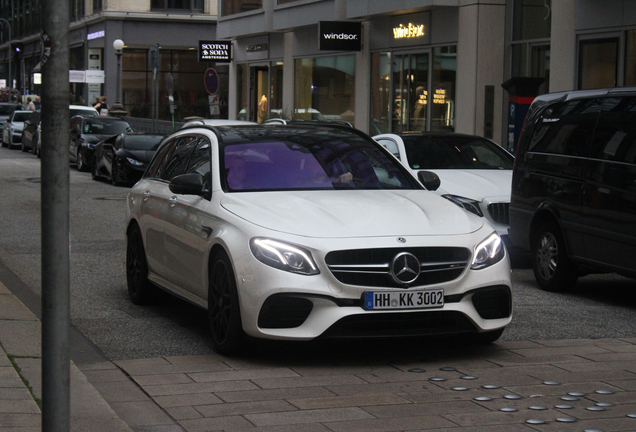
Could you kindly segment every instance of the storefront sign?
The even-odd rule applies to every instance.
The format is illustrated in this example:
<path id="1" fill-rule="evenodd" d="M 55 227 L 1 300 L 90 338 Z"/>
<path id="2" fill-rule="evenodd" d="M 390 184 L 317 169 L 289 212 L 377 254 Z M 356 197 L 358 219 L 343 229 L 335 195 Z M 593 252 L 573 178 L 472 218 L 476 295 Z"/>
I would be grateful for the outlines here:
<path id="1" fill-rule="evenodd" d="M 407 25 L 400 24 L 399 27 L 393 27 L 393 35 L 395 39 L 406 38 L 412 38 L 425 36 L 425 24 L 414 24 L 410 23 Z"/>
<path id="2" fill-rule="evenodd" d="M 246 50 L 248 53 L 255 52 L 267 51 L 268 49 L 268 44 L 266 43 L 262 43 L 264 44 L 260 44 L 248 45 L 246 46 Z"/>
<path id="3" fill-rule="evenodd" d="M 99 38 L 105 37 L 105 31 L 103 30 L 101 31 L 99 31 L 87 34 L 87 40 L 91 40 Z"/>
<path id="4" fill-rule="evenodd" d="M 231 50 L 231 42 L 227 41 L 199 41 L 198 52 L 199 53 L 198 60 L 200 62 L 206 62 L 229 63 L 232 61 Z"/>
<path id="5" fill-rule="evenodd" d="M 104 83 L 105 75 L 103 70 L 86 70 L 85 73 L 85 82 L 88 83 L 98 84 L 102 84 Z"/>
<path id="6" fill-rule="evenodd" d="M 69 70 L 69 82 L 72 83 L 84 83 L 85 81 L 86 71 L 73 70 Z"/>
<path id="7" fill-rule="evenodd" d="M 361 51 L 362 41 L 362 24 L 358 22 L 326 21 L 320 21 L 319 26 L 319 42 L 320 50 L 326 50 L 357 51 Z"/>

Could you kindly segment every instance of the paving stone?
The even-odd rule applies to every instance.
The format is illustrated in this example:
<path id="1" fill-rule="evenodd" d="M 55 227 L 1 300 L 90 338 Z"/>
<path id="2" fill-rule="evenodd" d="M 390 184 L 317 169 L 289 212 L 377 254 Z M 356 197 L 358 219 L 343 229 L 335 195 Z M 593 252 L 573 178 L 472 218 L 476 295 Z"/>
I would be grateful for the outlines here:
<path id="1" fill-rule="evenodd" d="M 437 393 L 448 393 L 446 389 L 429 382 L 418 382 L 414 383 L 408 382 L 399 382 L 397 383 L 363 384 L 341 385 L 331 385 L 325 386 L 328 390 L 339 396 L 364 395 L 364 394 L 405 393 L 418 393 L 422 392 Z"/>
<path id="2" fill-rule="evenodd" d="M 39 321 L 14 321 L 0 320 L 0 339 L 4 350 L 7 354 L 15 356 L 36 357 L 41 357 L 41 346 L 40 342 L 41 336 L 41 325 Z"/>
<path id="3" fill-rule="evenodd" d="M 609 353 L 610 351 L 601 347 L 585 345 L 579 346 L 569 346 L 549 347 L 541 348 L 519 349 L 512 350 L 512 352 L 519 354 L 525 357 L 530 357 L 545 356 L 549 355 L 553 356 L 558 355 L 578 355 L 590 353 Z"/>
<path id="4" fill-rule="evenodd" d="M 205 417 L 212 417 L 232 415 L 240 415 L 260 413 L 270 413 L 294 411 L 297 408 L 286 401 L 278 400 L 273 400 L 269 401 L 246 402 L 240 403 L 231 403 L 197 406 L 194 408 Z"/>
<path id="5" fill-rule="evenodd" d="M 166 412 L 174 419 L 178 421 L 181 420 L 194 419 L 203 418 L 204 416 L 194 408 L 190 406 L 180 406 L 174 407 L 166 408 Z"/>
<path id="6" fill-rule="evenodd" d="M 233 370 L 229 366 L 223 363 L 216 362 L 204 363 L 191 363 L 186 362 L 182 363 L 174 363 L 158 364 L 148 367 L 141 364 L 137 365 L 128 366 L 124 369 L 129 375 L 134 376 L 169 374 L 186 373 L 205 372 L 228 371 Z"/>
<path id="7" fill-rule="evenodd" d="M 38 414 L 41 412 L 40 409 L 33 399 L 12 399 L 8 400 L 0 400 L 0 413 L 5 413 Z"/>
<path id="8" fill-rule="evenodd" d="M 303 424 L 301 428 L 297 425 L 276 426 L 266 427 L 251 427 L 248 429 L 232 429 L 232 432 L 334 432 L 329 428 L 323 425 L 314 423 L 315 424 Z"/>
<path id="9" fill-rule="evenodd" d="M 39 428 L 41 425 L 41 414 L 32 414 L 0 413 L 0 430 L 4 430 L 4 428 L 13 428 L 22 427 L 26 428 L 35 427 Z"/>
<path id="10" fill-rule="evenodd" d="M 288 402 L 300 409 L 316 409 L 342 407 L 361 407 L 370 406 L 391 405 L 408 404 L 412 402 L 395 394 L 374 394 L 372 395 L 362 395 L 339 397 L 315 398 L 293 399 L 288 399 Z"/>
<path id="11" fill-rule="evenodd" d="M 457 425 L 440 416 L 420 416 L 416 417 L 394 418 L 336 422 L 327 424 L 328 427 L 335 432 L 370 432 L 414 430 L 422 428 L 449 428 Z"/>
<path id="12" fill-rule="evenodd" d="M 452 413 L 465 413 L 490 411 L 490 410 L 470 401 L 456 401 L 450 404 L 445 402 L 433 403 L 410 404 L 387 406 L 370 406 L 362 408 L 367 412 L 378 418 L 407 417 L 413 417 L 429 415 L 440 415 Z"/>
<path id="13" fill-rule="evenodd" d="M 319 423 L 336 422 L 340 421 L 370 419 L 374 417 L 359 408 L 335 408 L 333 409 L 303 410 L 300 411 L 244 415 L 244 417 L 257 426 L 290 425 L 290 424 Z"/>
<path id="14" fill-rule="evenodd" d="M 636 371 L 636 353 L 629 354 L 634 358 L 621 360 L 617 359 L 616 356 L 621 354 L 602 354 L 608 356 L 605 360 L 601 361 L 597 360 L 579 363 L 571 363 L 559 365 L 562 369 L 572 373 L 581 372 L 618 371 L 620 370 L 633 372 Z"/>
<path id="15" fill-rule="evenodd" d="M 0 320 L 21 321 L 37 321 L 37 317 L 19 300 L 14 295 L 0 295 Z"/>
<path id="16" fill-rule="evenodd" d="M 104 369 L 100 370 L 84 370 L 83 373 L 91 383 L 106 382 L 113 382 L 128 381 L 131 379 L 124 372 L 119 369 Z"/>
<path id="17" fill-rule="evenodd" d="M 332 376 L 308 377 L 277 378 L 259 379 L 252 379 L 252 381 L 260 387 L 265 389 L 282 388 L 302 387 L 321 386 L 326 386 L 339 384 L 343 385 L 350 384 L 365 384 L 365 381 L 353 375 L 336 375 Z"/>
<path id="18" fill-rule="evenodd" d="M 322 387 L 306 387 L 302 388 L 292 388 L 268 390 L 260 389 L 244 391 L 218 392 L 214 394 L 226 402 L 242 402 L 264 400 L 286 399 L 297 398 L 320 398 L 333 397 L 334 393 Z"/>
<path id="19" fill-rule="evenodd" d="M 339 375 L 352 375 L 361 376 L 367 374 L 372 374 L 380 376 L 389 375 L 393 373 L 397 374 L 401 372 L 399 368 L 391 365 L 339 365 L 318 365 L 316 366 L 296 366 L 289 368 L 299 375 L 307 377 L 316 376 Z M 406 370 L 401 371 L 406 373 Z"/>
<path id="20" fill-rule="evenodd" d="M 234 381 L 247 380 L 270 379 L 278 380 L 282 378 L 295 377 L 300 377 L 299 374 L 288 368 L 272 368 L 268 369 L 259 369 L 235 371 L 221 372 L 191 373 L 187 375 L 195 382 L 202 382 Z"/>
<path id="21" fill-rule="evenodd" d="M 108 403 L 117 402 L 124 402 L 147 401 L 149 398 L 140 388 L 130 381 L 124 382 L 115 382 L 91 383 L 94 387 Z"/>
<path id="22" fill-rule="evenodd" d="M 151 401 L 145 402 L 122 402 L 110 403 L 111 407 L 119 417 L 131 427 L 152 425 L 173 424 L 174 422 L 164 411 Z"/>
<path id="23" fill-rule="evenodd" d="M 186 374 L 164 374 L 160 375 L 139 375 L 131 377 L 142 387 L 147 386 L 165 385 L 176 384 L 186 384 L 193 383 L 193 380 Z"/>
<path id="24" fill-rule="evenodd" d="M 212 393 L 201 393 L 199 394 L 191 394 L 171 396 L 163 396 L 155 397 L 154 401 L 162 407 L 167 408 L 185 406 L 192 406 L 203 405 L 220 404 L 224 402 L 218 396 Z"/>
<path id="25" fill-rule="evenodd" d="M 234 391 L 256 390 L 260 387 L 249 381 L 225 381 L 221 382 L 196 383 L 188 384 L 159 385 L 151 386 L 145 386 L 143 390 L 151 396 L 181 395 L 185 394 L 204 393 L 209 393 Z"/>
<path id="26" fill-rule="evenodd" d="M 0 367 L 0 387 L 4 388 L 9 387 L 13 387 L 20 388 L 25 387 L 17 372 L 13 366 L 7 366 L 5 367 Z"/>
<path id="27" fill-rule="evenodd" d="M 188 432 L 199 432 L 220 431 L 252 428 L 255 426 L 244 418 L 240 416 L 229 416 L 225 417 L 218 417 L 197 419 L 183 420 L 177 422 Z"/>
<path id="28" fill-rule="evenodd" d="M 4 388 L 0 388 L 0 400 L 23 400 L 32 399 L 31 393 L 23 386 L 22 388 L 10 387 Z"/>

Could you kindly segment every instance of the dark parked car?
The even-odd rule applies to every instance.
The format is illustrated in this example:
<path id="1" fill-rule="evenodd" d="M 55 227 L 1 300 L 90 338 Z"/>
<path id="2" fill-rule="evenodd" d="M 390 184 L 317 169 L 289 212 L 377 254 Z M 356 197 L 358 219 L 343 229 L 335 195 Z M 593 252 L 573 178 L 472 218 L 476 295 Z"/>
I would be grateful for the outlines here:
<path id="1" fill-rule="evenodd" d="M 23 108 L 20 103 L 8 102 L 0 102 L 0 126 L 4 124 L 11 116 L 15 110 L 22 110 Z"/>
<path id="2" fill-rule="evenodd" d="M 92 174 L 93 179 L 104 178 L 110 180 L 114 185 L 125 184 L 134 184 L 141 178 L 162 140 L 164 135 L 137 133 L 122 134 L 108 138 L 98 143 L 94 149 L 94 158 Z"/>
<path id="3" fill-rule="evenodd" d="M 31 150 L 36 156 L 38 154 L 39 146 L 38 142 L 40 134 L 39 132 L 40 116 L 40 110 L 31 112 L 28 119 L 24 123 L 24 127 L 22 133 L 21 146 L 21 150 L 24 152 Z"/>
<path id="4" fill-rule="evenodd" d="M 636 277 L 636 88 L 611 89 L 567 92 L 540 96 L 532 103 L 519 141 L 512 183 L 510 217 L 512 242 L 531 252 L 535 277 L 541 288 L 550 291 L 565 291 L 574 287 L 579 276 L 594 272 L 616 272 L 629 277 Z"/>
<path id="5" fill-rule="evenodd" d="M 90 171 L 94 157 L 94 148 L 97 143 L 111 136 L 134 131 L 128 122 L 119 118 L 101 116 L 93 117 L 79 115 L 70 119 L 70 136 L 69 157 L 71 162 L 75 162 L 79 171 Z"/>

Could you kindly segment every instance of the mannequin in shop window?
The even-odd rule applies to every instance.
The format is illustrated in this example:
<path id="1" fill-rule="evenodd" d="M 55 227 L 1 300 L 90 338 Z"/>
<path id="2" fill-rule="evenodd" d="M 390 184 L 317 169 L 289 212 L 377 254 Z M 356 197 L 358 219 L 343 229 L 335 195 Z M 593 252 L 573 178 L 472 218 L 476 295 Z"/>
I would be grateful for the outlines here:
<path id="1" fill-rule="evenodd" d="M 266 96 L 264 95 L 263 94 L 258 104 L 258 123 L 261 123 L 268 119 L 268 101 Z"/>
<path id="2" fill-rule="evenodd" d="M 416 100 L 414 110 L 413 118 L 414 120 L 413 125 L 413 129 L 422 131 L 425 130 L 426 115 L 426 111 L 427 103 L 425 90 L 423 86 L 418 86 L 416 89 Z"/>

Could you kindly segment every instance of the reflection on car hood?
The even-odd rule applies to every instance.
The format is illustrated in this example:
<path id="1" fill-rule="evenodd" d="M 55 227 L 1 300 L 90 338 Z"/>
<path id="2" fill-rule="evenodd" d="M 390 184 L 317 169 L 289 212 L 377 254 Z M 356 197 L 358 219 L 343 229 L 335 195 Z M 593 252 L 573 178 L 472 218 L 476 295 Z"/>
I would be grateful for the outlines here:
<path id="1" fill-rule="evenodd" d="M 380 190 L 366 190 L 364 191 L 328 191 L 254 192 L 227 194 L 222 198 L 221 206 L 238 216 L 255 224 L 273 230 L 303 236 L 337 238 L 349 237 L 435 235 L 453 235 L 474 232 L 483 226 L 483 220 L 462 210 L 453 203 L 428 192 L 419 190 L 394 191 Z"/>
<path id="2" fill-rule="evenodd" d="M 446 193 L 461 196 L 479 201 L 487 197 L 507 197 L 508 201 L 511 193 L 512 170 L 428 170 L 436 173 L 439 177 L 441 181 L 441 185 L 437 193 L 444 194 Z"/>
<path id="3" fill-rule="evenodd" d="M 83 134 L 82 137 L 86 143 L 96 144 L 105 139 L 113 136 L 113 134 Z"/>

